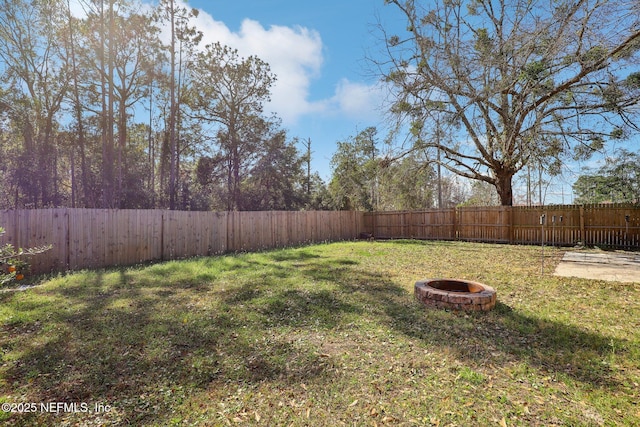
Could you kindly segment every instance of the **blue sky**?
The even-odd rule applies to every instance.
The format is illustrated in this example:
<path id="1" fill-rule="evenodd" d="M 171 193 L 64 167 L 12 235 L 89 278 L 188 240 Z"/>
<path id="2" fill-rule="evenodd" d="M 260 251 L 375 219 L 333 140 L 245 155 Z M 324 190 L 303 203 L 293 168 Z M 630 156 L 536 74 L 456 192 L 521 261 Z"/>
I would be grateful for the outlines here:
<path id="1" fill-rule="evenodd" d="M 204 43 L 219 41 L 238 49 L 243 56 L 254 54 L 269 63 L 278 80 L 272 89 L 272 101 L 265 110 L 276 112 L 290 136 L 312 141 L 312 166 L 326 181 L 330 176 L 330 159 L 335 150 L 337 141 L 344 140 L 369 126 L 384 127 L 383 106 L 385 95 L 372 74 L 372 65 L 364 58 L 375 53 L 380 46 L 381 34 L 375 28 L 379 19 L 396 25 L 401 22 L 395 11 L 381 0 L 325 0 L 321 2 L 309 2 L 297 0 L 191 0 L 187 4 L 202 11 L 196 23 L 204 33 Z"/>
<path id="2" fill-rule="evenodd" d="M 204 33 L 204 43 L 218 41 L 238 49 L 242 55 L 256 55 L 270 64 L 278 80 L 273 88 L 272 101 L 266 110 L 276 112 L 290 136 L 312 141 L 312 166 L 327 182 L 331 175 L 330 159 L 336 149 L 336 142 L 344 140 L 369 126 L 377 126 L 381 141 L 386 136 L 385 115 L 384 110 L 386 93 L 375 77 L 375 68 L 367 58 L 376 57 L 382 47 L 382 34 L 378 27 L 380 22 L 391 35 L 405 31 L 406 22 L 394 6 L 385 6 L 383 0 L 326 0 L 322 1 L 278 0 L 189 0 L 188 5 L 202 11 L 196 23 Z M 565 176 L 552 178 L 543 189 L 546 203 L 572 203 L 571 185 L 584 165 L 574 164 L 566 168 Z M 521 172 L 514 183 L 515 196 L 523 201 L 526 193 L 525 172 Z M 598 165 L 594 160 L 587 165 Z"/>
<path id="3" fill-rule="evenodd" d="M 399 34 L 405 31 L 406 22 L 396 8 L 384 5 L 384 0 L 334 0 L 312 1 L 288 0 L 187 0 L 186 5 L 201 10 L 195 24 L 204 34 L 203 44 L 219 42 L 237 49 L 242 56 L 256 55 L 268 63 L 278 79 L 272 89 L 272 100 L 265 108 L 266 112 L 276 113 L 291 138 L 312 139 L 312 167 L 327 182 L 331 175 L 330 161 L 338 141 L 343 141 L 370 126 L 378 127 L 381 141 L 386 135 L 385 105 L 386 92 L 377 80 L 373 64 L 365 58 L 379 57 L 383 44 L 379 23 L 391 34 Z M 544 189 L 546 203 L 572 203 L 571 186 L 585 165 L 596 169 L 602 159 L 596 158 L 584 164 L 570 164 L 565 167 L 563 176 L 551 178 Z M 516 201 L 522 201 L 526 192 L 525 170 L 516 176 L 514 187 Z M 638 139 L 623 145 L 632 150 L 637 149 Z M 140 0 L 146 5 L 156 0 Z"/>

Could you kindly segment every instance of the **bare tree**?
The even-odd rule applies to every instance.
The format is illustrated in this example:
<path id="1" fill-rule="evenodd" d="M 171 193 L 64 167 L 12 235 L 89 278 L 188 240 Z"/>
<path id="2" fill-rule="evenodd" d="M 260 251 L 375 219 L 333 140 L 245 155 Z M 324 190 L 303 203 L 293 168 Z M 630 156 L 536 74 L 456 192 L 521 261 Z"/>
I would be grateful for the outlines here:
<path id="1" fill-rule="evenodd" d="M 88 0 L 81 3 L 87 15 L 80 26 L 75 44 L 76 72 L 81 72 L 83 82 L 79 82 L 79 88 L 84 90 L 87 98 L 83 103 L 83 109 L 94 114 L 98 121 L 98 129 L 101 149 L 100 174 L 101 206 L 105 208 L 112 208 L 116 206 L 115 165 L 116 161 L 114 141 L 115 131 L 114 109 L 115 97 L 114 83 L 115 69 L 114 63 L 117 47 L 115 37 L 115 17 L 118 7 L 115 0 Z"/>
<path id="2" fill-rule="evenodd" d="M 34 207 L 56 206 L 60 204 L 59 179 L 57 168 L 58 154 L 56 135 L 57 119 L 61 112 L 63 100 L 68 89 L 68 78 L 57 39 L 54 15 L 60 12 L 57 2 L 30 2 L 21 0 L 0 3 L 0 85 L 3 89 L 3 106 L 23 141 L 13 178 L 22 192 L 27 203 Z M 19 203 L 17 190 L 15 204 Z"/>
<path id="3" fill-rule="evenodd" d="M 152 42 L 155 36 L 155 31 L 148 17 L 136 12 L 122 13 L 115 17 L 117 25 L 115 37 L 118 47 L 117 51 L 114 56 L 115 79 L 113 83 L 117 105 L 117 115 L 116 178 L 116 200 L 119 208 L 127 205 L 125 178 L 130 166 L 127 161 L 127 151 L 128 131 L 131 111 L 143 98 L 146 94 L 148 80 L 153 78 L 152 73 L 153 49 Z"/>
<path id="4" fill-rule="evenodd" d="M 196 46 L 201 42 L 202 34 L 191 25 L 190 20 L 198 16 L 198 10 L 181 6 L 173 0 L 161 0 L 154 16 L 159 25 L 168 25 L 170 30 L 170 41 L 167 47 L 169 57 L 169 114 L 167 126 L 167 132 L 169 156 L 169 203 L 170 209 L 176 209 L 179 185 L 180 167 L 180 155 L 183 150 L 180 146 L 181 140 L 180 134 L 181 126 L 185 79 L 186 65 L 192 61 Z"/>
<path id="5" fill-rule="evenodd" d="M 552 1 L 548 0 L 385 0 L 386 4 L 394 5 L 407 20 L 407 32 L 403 34 L 385 34 L 387 59 L 377 64 L 386 81 L 392 84 L 397 96 L 391 111 L 411 120 L 417 148 L 434 147 L 442 151 L 442 166 L 461 176 L 486 182 L 496 187 L 502 205 L 511 205 L 513 201 L 512 178 L 532 159 L 545 159 L 557 169 L 568 155 L 586 157 L 603 148 L 608 139 L 624 137 L 637 129 L 632 118 L 640 98 L 640 73 L 631 71 L 637 63 L 640 40 L 640 7 L 637 0 Z M 451 139 L 429 138 L 429 130 L 437 120 L 445 120 Z"/>
<path id="6" fill-rule="evenodd" d="M 83 206 L 87 206 L 90 199 L 88 181 L 89 183 L 88 174 L 85 135 L 85 130 L 82 105 L 80 93 L 80 80 L 78 62 L 75 46 L 77 38 L 76 34 L 77 30 L 78 22 L 72 15 L 71 10 L 70 0 L 67 0 L 66 8 L 67 28 L 65 41 L 67 54 L 68 65 L 72 83 L 72 102 L 75 120 L 76 120 L 76 131 L 73 138 L 77 140 L 78 148 L 80 152 L 81 168 L 81 177 L 83 192 Z M 76 199 L 74 192 L 72 190 L 72 206 L 75 207 Z M 75 189 L 75 177 L 72 173 L 72 189 Z"/>

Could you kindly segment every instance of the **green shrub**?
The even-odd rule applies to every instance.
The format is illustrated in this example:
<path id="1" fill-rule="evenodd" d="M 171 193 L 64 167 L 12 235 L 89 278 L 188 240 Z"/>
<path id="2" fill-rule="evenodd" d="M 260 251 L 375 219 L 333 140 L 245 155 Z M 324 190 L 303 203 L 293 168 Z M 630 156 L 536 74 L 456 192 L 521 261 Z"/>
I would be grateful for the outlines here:
<path id="1" fill-rule="evenodd" d="M 26 256 L 38 254 L 50 249 L 52 245 L 27 249 L 18 248 L 17 250 L 10 244 L 5 244 L 4 246 L 0 246 L 0 286 L 16 281 L 23 280 L 28 272 L 29 270 L 29 264 L 23 258 Z M 4 234 L 5 232 L 4 228 L 0 227 L 0 236 Z"/>

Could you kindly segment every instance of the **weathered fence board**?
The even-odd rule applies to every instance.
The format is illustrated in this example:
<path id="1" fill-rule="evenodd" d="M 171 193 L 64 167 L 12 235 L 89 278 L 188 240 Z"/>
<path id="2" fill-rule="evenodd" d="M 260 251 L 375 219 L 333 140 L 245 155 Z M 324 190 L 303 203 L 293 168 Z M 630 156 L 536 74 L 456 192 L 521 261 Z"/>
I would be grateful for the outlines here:
<path id="1" fill-rule="evenodd" d="M 378 238 L 404 238 L 427 239 L 450 240 L 455 238 L 454 229 L 455 231 L 455 209 L 447 209 L 441 210 L 432 209 L 426 210 L 407 212 L 384 212 L 366 213 L 364 217 L 364 224 L 366 231 L 372 233 Z"/>
<path id="2" fill-rule="evenodd" d="M 573 245 L 579 242 L 589 245 L 640 250 L 640 205 L 567 205 L 534 207 L 470 207 L 439 210 L 435 209 L 407 212 L 383 212 L 367 213 L 347 211 L 263 212 L 192 212 L 149 210 L 61 209 L 0 211 L 0 225 L 8 231 L 0 239 L 0 244 L 10 243 L 16 247 L 53 245 L 53 249 L 30 259 L 34 273 L 133 264 L 154 260 L 164 260 L 237 251 L 250 251 L 315 242 L 355 239 L 363 232 L 372 233 L 375 238 L 401 238 L 495 242 L 526 244 Z M 545 218 L 544 224 L 539 224 L 542 214 Z"/>
<path id="3" fill-rule="evenodd" d="M 500 207 L 465 207 L 457 209 L 457 238 L 461 240 L 487 242 L 509 242 L 510 238 L 510 212 L 508 208 Z"/>
<path id="4" fill-rule="evenodd" d="M 28 247 L 53 245 L 52 249 L 30 259 L 32 271 L 37 273 L 134 264 L 154 260 L 165 260 L 238 251 L 251 251 L 313 242 L 355 239 L 363 229 L 363 214 L 359 212 L 315 212 L 311 211 L 295 212 L 274 211 L 264 212 L 213 212 L 145 210 L 69 209 L 59 209 L 0 211 L 0 225 L 8 231 L 0 239 L 0 244 L 10 243 L 16 247 Z"/>
<path id="5" fill-rule="evenodd" d="M 538 207 L 526 208 L 518 207 L 512 208 L 513 222 L 513 235 L 512 242 L 524 244 L 541 244 L 544 236 L 544 242 L 549 244 L 568 245 L 572 245 L 583 241 L 583 231 L 580 224 L 580 206 L 550 206 L 548 207 Z M 541 224 L 540 219 L 544 214 L 544 224 Z"/>
<path id="6" fill-rule="evenodd" d="M 382 212 L 364 213 L 364 230 L 377 238 L 403 238 L 474 241 L 526 244 L 574 245 L 580 243 L 592 246 L 603 246 L 615 248 L 640 249 L 640 205 L 559 205 L 528 207 L 465 207 L 453 209 L 431 210 L 408 212 Z M 541 225 L 541 218 L 544 214 L 544 221 Z"/>
<path id="7" fill-rule="evenodd" d="M 640 247 L 640 211 L 637 207 L 625 206 L 614 206 L 611 210 L 605 211 L 595 206 L 587 206 L 584 210 L 584 228 L 585 234 L 584 239 L 585 243 L 590 245 L 598 243 L 606 246 L 617 247 Z"/>
<path id="8" fill-rule="evenodd" d="M 34 271 L 44 271 L 51 267 L 52 269 L 63 268 L 69 263 L 67 254 L 69 229 L 69 220 L 65 209 L 50 209 L 48 210 L 28 210 L 19 215 L 14 215 L 12 211 L 0 211 L 0 225 L 5 229 L 5 233 L 0 239 L 0 245 L 10 243 L 16 248 L 39 247 L 51 244 L 64 249 L 54 252 L 48 251 L 45 256 L 35 258 L 31 261 Z"/>

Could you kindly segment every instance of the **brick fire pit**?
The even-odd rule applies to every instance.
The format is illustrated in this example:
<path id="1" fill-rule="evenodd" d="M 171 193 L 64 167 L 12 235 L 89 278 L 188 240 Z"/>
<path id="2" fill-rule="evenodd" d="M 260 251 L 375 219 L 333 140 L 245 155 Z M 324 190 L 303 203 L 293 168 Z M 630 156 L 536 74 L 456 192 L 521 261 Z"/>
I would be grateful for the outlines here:
<path id="1" fill-rule="evenodd" d="M 496 292 L 492 287 L 476 282 L 466 280 L 454 279 L 426 279 L 415 282 L 415 298 L 427 306 L 448 309 L 470 311 L 488 311 L 494 308 L 496 303 Z"/>

